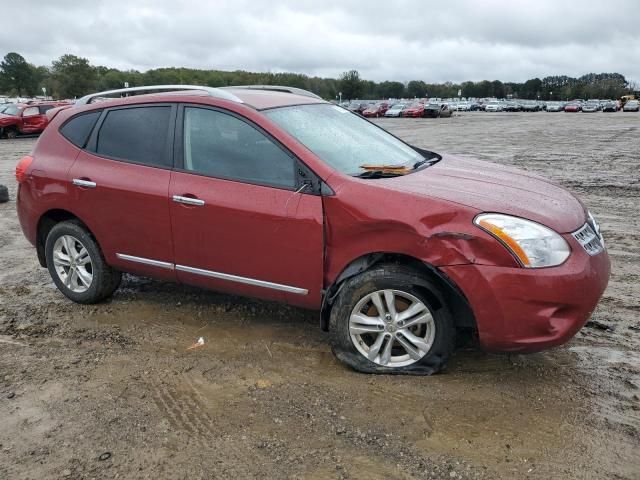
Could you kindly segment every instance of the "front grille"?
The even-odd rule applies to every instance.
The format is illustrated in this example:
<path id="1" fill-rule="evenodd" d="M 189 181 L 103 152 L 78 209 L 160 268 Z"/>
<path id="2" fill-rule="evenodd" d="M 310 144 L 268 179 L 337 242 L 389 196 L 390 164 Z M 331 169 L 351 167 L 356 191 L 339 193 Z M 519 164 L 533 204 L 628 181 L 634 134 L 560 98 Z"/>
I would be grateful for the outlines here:
<path id="1" fill-rule="evenodd" d="M 592 217 L 588 223 L 575 232 L 572 233 L 573 236 L 589 255 L 593 256 L 601 253 L 604 249 L 604 245 L 602 237 L 599 233 L 597 226 L 594 222 L 595 228 L 591 226 Z"/>

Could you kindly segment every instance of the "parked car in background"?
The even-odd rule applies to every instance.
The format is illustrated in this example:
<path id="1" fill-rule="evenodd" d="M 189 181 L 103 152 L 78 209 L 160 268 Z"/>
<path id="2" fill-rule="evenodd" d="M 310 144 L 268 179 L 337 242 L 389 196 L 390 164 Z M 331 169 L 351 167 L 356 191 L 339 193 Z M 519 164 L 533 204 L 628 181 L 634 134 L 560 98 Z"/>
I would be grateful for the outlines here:
<path id="1" fill-rule="evenodd" d="M 504 111 L 504 106 L 502 102 L 496 101 L 490 101 L 486 106 L 485 111 L 488 112 L 500 112 Z"/>
<path id="2" fill-rule="evenodd" d="M 625 104 L 623 108 L 623 112 L 638 112 L 640 109 L 640 102 L 637 100 L 628 100 Z"/>
<path id="3" fill-rule="evenodd" d="M 348 105 L 347 109 L 355 113 L 362 115 L 364 111 L 365 110 L 370 107 L 370 103 L 366 102 L 358 101 L 353 101 Z"/>
<path id="4" fill-rule="evenodd" d="M 522 110 L 522 111 L 527 112 L 537 112 L 541 110 L 541 106 L 535 101 L 526 101 L 521 104 Z"/>
<path id="5" fill-rule="evenodd" d="M 405 108 L 402 112 L 402 117 L 418 118 L 423 117 L 424 108 L 424 104 L 419 102 L 413 102 Z"/>
<path id="6" fill-rule="evenodd" d="M 451 116 L 451 111 L 446 103 L 435 102 L 424 105 L 423 117 L 427 118 L 431 118 L 446 117 Z"/>
<path id="7" fill-rule="evenodd" d="M 599 100 L 588 100 L 587 102 L 582 105 L 582 112 L 587 113 L 594 113 L 600 111 L 601 108 Z"/>
<path id="8" fill-rule="evenodd" d="M 362 112 L 363 116 L 368 117 L 379 117 L 383 116 L 385 112 L 389 109 L 389 102 L 379 102 L 371 105 Z"/>
<path id="9" fill-rule="evenodd" d="M 575 102 L 570 102 L 564 106 L 564 112 L 570 112 L 572 113 L 581 111 L 582 107 L 581 103 Z"/>
<path id="10" fill-rule="evenodd" d="M 75 303 L 92 304 L 112 296 L 124 272 L 317 310 L 322 329 L 329 331 L 333 351 L 340 360 L 360 372 L 430 374 L 443 368 L 455 349 L 457 332 L 470 331 L 486 350 L 506 352 L 534 352 L 565 343 L 577 333 L 594 310 L 609 280 L 610 263 L 598 224 L 579 199 L 565 189 L 531 173 L 489 162 L 432 152 L 403 142 L 384 130 L 306 91 L 269 86 L 217 88 L 180 86 L 184 94 L 174 95 L 175 86 L 166 86 L 167 92 L 92 102 L 98 96 L 161 90 L 161 86 L 96 93 L 80 99 L 74 107 L 58 111 L 30 154 L 21 159 L 16 168 L 16 205 L 21 228 L 59 291 Z"/>
<path id="11" fill-rule="evenodd" d="M 40 103 L 18 104 L 9 104 L 0 114 L 0 138 L 14 138 L 19 135 L 30 134 L 36 134 L 42 132 L 48 124 L 47 111 L 62 105 L 68 105 L 68 102 L 42 102 Z"/>
<path id="12" fill-rule="evenodd" d="M 453 112 L 453 111 L 448 104 L 444 103 L 441 103 L 443 104 L 440 104 L 440 112 L 439 117 L 444 118 L 448 118 L 452 116 Z"/>
<path id="13" fill-rule="evenodd" d="M 618 111 L 618 107 L 617 102 L 613 101 L 607 101 L 602 107 L 602 111 L 605 112 L 616 112 Z"/>
<path id="14" fill-rule="evenodd" d="M 393 105 L 385 112 L 384 117 L 401 117 L 403 110 L 408 106 L 404 103 L 398 103 Z"/>
<path id="15" fill-rule="evenodd" d="M 470 104 L 467 102 L 458 102 L 455 106 L 455 110 L 458 111 L 469 111 L 470 109 Z"/>
<path id="16" fill-rule="evenodd" d="M 507 101 L 509 102 L 505 102 L 503 106 L 503 110 L 507 112 L 518 112 L 522 110 L 522 108 L 520 104 L 516 102 L 512 101 Z"/>
<path id="17" fill-rule="evenodd" d="M 561 102 L 547 102 L 546 109 L 547 112 L 560 112 L 564 110 L 564 104 Z"/>

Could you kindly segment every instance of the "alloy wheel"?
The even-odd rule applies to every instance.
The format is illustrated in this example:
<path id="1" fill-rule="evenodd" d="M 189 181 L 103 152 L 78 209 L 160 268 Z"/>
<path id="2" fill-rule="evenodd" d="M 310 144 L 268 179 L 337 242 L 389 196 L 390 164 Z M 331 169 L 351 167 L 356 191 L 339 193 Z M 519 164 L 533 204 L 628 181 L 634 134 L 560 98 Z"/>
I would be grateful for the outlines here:
<path id="1" fill-rule="evenodd" d="M 82 293 L 88 290 L 92 283 L 93 279 L 93 265 L 88 251 L 84 245 L 76 238 L 70 235 L 62 235 L 55 241 L 53 249 L 53 262 L 55 270 L 59 278 L 66 287 L 73 292 L 78 293 Z"/>
<path id="2" fill-rule="evenodd" d="M 413 295 L 399 290 L 386 289 L 373 292 L 363 297 L 354 307 L 349 320 L 349 334 L 354 346 L 367 359 L 379 365 L 389 367 L 403 367 L 418 362 L 429 352 L 435 339 L 436 327 L 432 314 L 424 302 Z"/>

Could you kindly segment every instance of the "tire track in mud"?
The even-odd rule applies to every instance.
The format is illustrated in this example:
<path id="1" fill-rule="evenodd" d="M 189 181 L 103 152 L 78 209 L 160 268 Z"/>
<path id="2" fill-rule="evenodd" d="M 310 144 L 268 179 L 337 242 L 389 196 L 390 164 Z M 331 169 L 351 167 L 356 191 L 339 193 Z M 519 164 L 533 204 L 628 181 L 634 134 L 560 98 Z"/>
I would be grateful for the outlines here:
<path id="1" fill-rule="evenodd" d="M 203 447 L 209 445 L 212 438 L 217 436 L 212 419 L 207 412 L 203 396 L 187 377 L 182 377 L 173 386 L 160 378 L 154 383 L 149 384 L 149 389 L 152 393 L 152 398 L 162 416 L 166 418 L 172 428 L 179 432 L 187 433 L 191 439 Z"/>

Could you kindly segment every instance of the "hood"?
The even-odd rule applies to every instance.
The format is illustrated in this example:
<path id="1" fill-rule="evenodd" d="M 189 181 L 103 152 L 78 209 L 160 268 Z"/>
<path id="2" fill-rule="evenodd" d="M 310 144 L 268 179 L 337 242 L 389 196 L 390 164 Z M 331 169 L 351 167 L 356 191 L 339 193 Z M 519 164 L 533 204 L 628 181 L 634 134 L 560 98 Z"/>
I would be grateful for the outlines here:
<path id="1" fill-rule="evenodd" d="M 575 196 L 565 189 L 537 175 L 518 169 L 489 162 L 446 155 L 437 164 L 414 173 L 399 177 L 374 181 L 384 183 L 385 187 L 437 198 L 457 203 L 485 212 L 504 213 L 532 220 L 547 226 L 561 233 L 574 232 L 586 222 L 585 208 Z"/>

